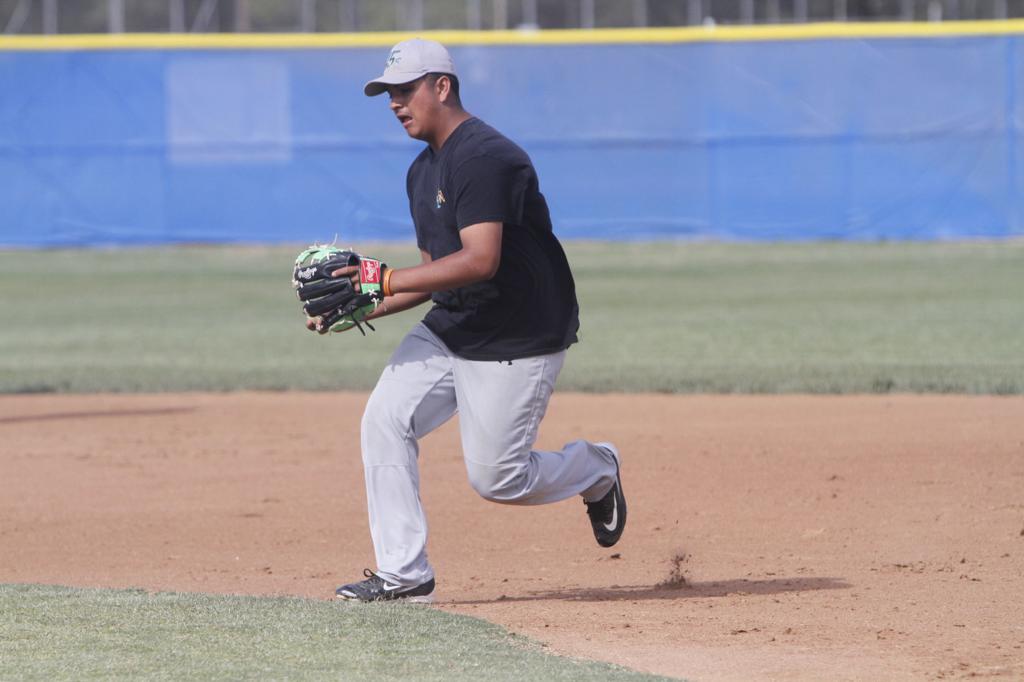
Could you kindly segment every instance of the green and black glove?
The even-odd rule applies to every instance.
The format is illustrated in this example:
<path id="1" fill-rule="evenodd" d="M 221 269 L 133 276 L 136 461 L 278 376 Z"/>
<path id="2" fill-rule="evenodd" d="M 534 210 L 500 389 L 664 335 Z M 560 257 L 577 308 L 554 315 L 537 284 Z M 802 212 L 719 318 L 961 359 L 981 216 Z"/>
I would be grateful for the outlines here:
<path id="1" fill-rule="evenodd" d="M 355 325 L 364 336 L 363 324 L 374 330 L 365 318 L 376 309 L 384 297 L 382 282 L 387 266 L 379 260 L 363 256 L 350 250 L 327 245 L 312 245 L 300 253 L 295 261 L 292 282 L 307 317 L 316 320 L 316 330 L 322 334 L 346 331 Z M 334 271 L 350 266 L 358 266 L 358 288 L 353 282 L 353 278 L 347 276 L 331 277 Z"/>

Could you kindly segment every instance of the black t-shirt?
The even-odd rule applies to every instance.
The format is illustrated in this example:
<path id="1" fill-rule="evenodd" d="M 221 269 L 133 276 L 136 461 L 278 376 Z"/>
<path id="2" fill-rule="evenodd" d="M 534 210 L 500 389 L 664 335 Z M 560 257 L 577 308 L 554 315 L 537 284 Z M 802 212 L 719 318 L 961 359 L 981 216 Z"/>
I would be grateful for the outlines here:
<path id="1" fill-rule="evenodd" d="M 423 321 L 456 355 L 473 360 L 509 360 L 561 351 L 576 341 L 579 322 L 574 282 L 564 251 L 553 233 L 548 209 L 530 158 L 521 148 L 479 119 L 471 118 L 458 125 L 436 155 L 429 146 L 413 161 L 407 176 L 407 189 L 419 247 L 436 260 L 462 249 L 460 229 L 483 222 L 503 222 L 500 266 L 493 279 L 431 294 L 434 305 Z"/>

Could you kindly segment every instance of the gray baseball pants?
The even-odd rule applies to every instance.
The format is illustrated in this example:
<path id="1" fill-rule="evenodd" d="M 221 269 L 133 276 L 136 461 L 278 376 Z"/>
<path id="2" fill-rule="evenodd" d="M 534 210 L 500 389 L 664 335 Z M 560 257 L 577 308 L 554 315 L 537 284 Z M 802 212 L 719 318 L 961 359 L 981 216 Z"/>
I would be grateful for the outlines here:
<path id="1" fill-rule="evenodd" d="M 426 555 L 427 524 L 419 493 L 418 440 L 458 414 L 464 459 L 470 484 L 483 498 L 504 504 L 527 505 L 551 503 L 580 494 L 588 502 L 604 496 L 614 483 L 617 465 L 609 452 L 582 439 L 569 443 L 560 451 L 536 451 L 531 449 L 565 357 L 565 351 L 507 362 L 466 360 L 454 354 L 421 322 L 405 337 L 388 362 L 368 402 L 362 422 L 361 443 L 371 532 L 379 575 L 395 584 L 415 586 L 434 577 Z"/>

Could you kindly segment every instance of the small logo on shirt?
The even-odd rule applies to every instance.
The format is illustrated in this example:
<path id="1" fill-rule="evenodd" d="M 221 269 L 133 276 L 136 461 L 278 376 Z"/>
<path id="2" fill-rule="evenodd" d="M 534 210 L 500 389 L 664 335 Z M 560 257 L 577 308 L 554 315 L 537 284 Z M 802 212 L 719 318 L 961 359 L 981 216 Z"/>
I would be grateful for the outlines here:
<path id="1" fill-rule="evenodd" d="M 446 201 L 445 197 L 441 189 L 439 188 L 436 195 L 435 200 L 435 208 L 439 210 Z"/>

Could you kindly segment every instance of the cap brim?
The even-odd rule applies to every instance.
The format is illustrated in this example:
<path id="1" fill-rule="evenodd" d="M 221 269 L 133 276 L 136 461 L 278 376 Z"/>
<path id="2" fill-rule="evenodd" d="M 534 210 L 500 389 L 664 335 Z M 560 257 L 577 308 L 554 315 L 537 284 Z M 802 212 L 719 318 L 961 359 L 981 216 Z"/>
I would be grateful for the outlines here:
<path id="1" fill-rule="evenodd" d="M 367 82 L 364 88 L 364 95 L 371 97 L 376 96 L 386 91 L 389 85 L 399 85 L 411 82 L 423 77 L 426 73 L 414 72 L 416 73 L 399 73 L 385 74 L 374 80 Z"/>

